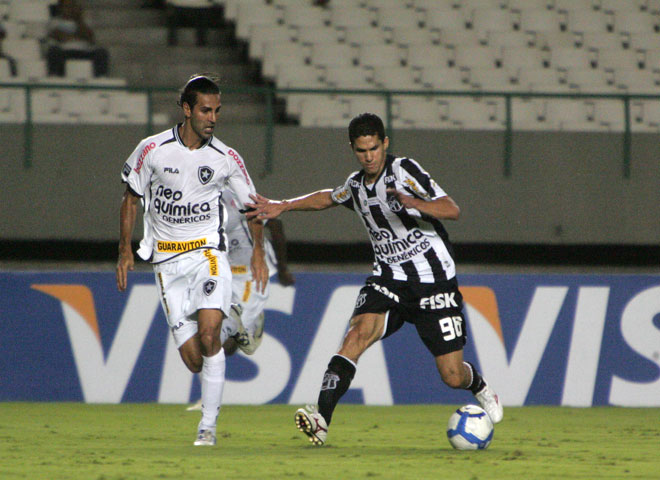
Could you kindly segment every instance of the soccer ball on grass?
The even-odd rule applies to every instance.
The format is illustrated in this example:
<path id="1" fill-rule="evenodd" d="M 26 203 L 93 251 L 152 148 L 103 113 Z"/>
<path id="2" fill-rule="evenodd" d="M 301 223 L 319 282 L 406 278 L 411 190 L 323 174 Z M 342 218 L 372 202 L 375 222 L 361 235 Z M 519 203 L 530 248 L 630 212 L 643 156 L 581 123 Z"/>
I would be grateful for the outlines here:
<path id="1" fill-rule="evenodd" d="M 471 450 L 486 449 L 492 441 L 494 430 L 493 424 L 487 413 L 481 408 L 475 405 L 466 405 L 457 409 L 451 416 L 448 422 L 447 432 L 448 440 L 453 447 L 458 450 Z"/>

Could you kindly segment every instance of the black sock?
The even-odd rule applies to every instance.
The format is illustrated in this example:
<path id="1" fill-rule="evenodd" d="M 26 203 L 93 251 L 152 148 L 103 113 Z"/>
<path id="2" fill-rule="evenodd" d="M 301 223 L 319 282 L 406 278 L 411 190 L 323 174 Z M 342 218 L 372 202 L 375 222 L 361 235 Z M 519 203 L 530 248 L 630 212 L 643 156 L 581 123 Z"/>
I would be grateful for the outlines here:
<path id="1" fill-rule="evenodd" d="M 331 359 L 326 370 L 318 400 L 319 413 L 323 416 L 329 426 L 333 412 L 337 404 L 340 399 L 348 389 L 356 371 L 355 365 L 342 356 L 334 355 Z"/>
<path id="2" fill-rule="evenodd" d="M 472 383 L 465 388 L 469 390 L 474 394 L 478 393 L 479 391 L 483 389 L 486 384 L 482 377 L 472 363 L 468 362 L 463 362 L 471 369 L 472 375 Z"/>

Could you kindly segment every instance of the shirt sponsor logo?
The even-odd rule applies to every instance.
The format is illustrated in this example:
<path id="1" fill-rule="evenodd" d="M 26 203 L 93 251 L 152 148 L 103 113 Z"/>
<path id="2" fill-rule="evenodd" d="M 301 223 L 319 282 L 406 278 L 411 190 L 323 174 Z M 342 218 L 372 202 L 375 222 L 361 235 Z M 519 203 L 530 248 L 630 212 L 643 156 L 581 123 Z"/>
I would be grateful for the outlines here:
<path id="1" fill-rule="evenodd" d="M 350 193 L 347 189 L 345 189 L 342 187 L 338 187 L 332 192 L 332 196 L 337 203 L 342 203 L 349 197 Z"/>
<path id="2" fill-rule="evenodd" d="M 211 276 L 217 276 L 218 274 L 218 262 L 217 257 L 208 249 L 204 251 L 204 255 L 207 259 L 209 262 L 209 272 Z"/>
<path id="3" fill-rule="evenodd" d="M 164 169 L 164 173 L 178 174 L 180 173 L 177 167 L 165 167 Z"/>
<path id="4" fill-rule="evenodd" d="M 428 193 L 424 192 L 419 189 L 417 184 L 412 180 L 408 178 L 404 180 L 404 183 L 413 191 L 421 197 L 424 198 L 429 198 L 429 197 Z"/>
<path id="5" fill-rule="evenodd" d="M 139 157 L 136 165 L 134 169 L 135 173 L 139 173 L 142 167 L 144 160 L 146 156 L 150 151 L 156 147 L 156 143 L 152 142 L 151 143 L 145 146 Z"/>
<path id="6" fill-rule="evenodd" d="M 396 176 L 394 175 L 389 175 L 385 177 L 384 177 L 383 181 L 387 184 L 392 183 L 396 181 Z"/>
<path id="7" fill-rule="evenodd" d="M 198 178 L 200 182 L 204 185 L 208 184 L 210 182 L 214 175 L 214 170 L 207 166 L 202 166 L 198 168 Z"/>
<path id="8" fill-rule="evenodd" d="M 420 308 L 424 309 L 428 309 L 435 310 L 449 308 L 458 308 L 458 305 L 455 299 L 455 292 L 448 293 L 439 293 L 433 296 L 421 298 L 420 301 Z"/>
<path id="9" fill-rule="evenodd" d="M 376 284 L 371 284 L 372 289 L 373 288 L 380 293 L 393 300 L 398 303 L 400 302 L 399 297 L 398 295 L 390 291 L 387 287 Z"/>
<path id="10" fill-rule="evenodd" d="M 162 219 L 169 223 L 181 224 L 182 223 L 194 223 L 206 221 L 210 219 L 211 206 L 208 202 L 198 203 L 178 203 L 183 197 L 183 192 L 167 188 L 161 185 L 156 190 L 153 202 L 153 207 L 156 213 L 162 215 Z"/>
<path id="11" fill-rule="evenodd" d="M 369 230 L 375 255 L 379 260 L 389 264 L 399 263 L 410 259 L 426 251 L 431 248 L 430 242 L 420 230 L 416 229 L 409 232 L 407 236 L 400 238 L 392 238 L 391 233 L 385 230 L 377 231 L 370 229 Z"/>
<path id="12" fill-rule="evenodd" d="M 157 241 L 157 251 L 167 253 L 180 253 L 196 249 L 201 247 L 207 245 L 207 238 L 202 238 L 194 240 L 186 241 Z"/>
<path id="13" fill-rule="evenodd" d="M 228 152 L 231 157 L 232 157 L 239 167 L 244 175 L 245 178 L 248 185 L 250 185 L 250 181 L 249 176 L 245 167 L 241 159 L 236 152 L 235 152 L 231 149 L 230 148 Z"/>
<path id="14" fill-rule="evenodd" d="M 233 265 L 232 267 L 231 265 L 231 270 L 232 274 L 247 274 L 248 270 L 246 265 Z"/>

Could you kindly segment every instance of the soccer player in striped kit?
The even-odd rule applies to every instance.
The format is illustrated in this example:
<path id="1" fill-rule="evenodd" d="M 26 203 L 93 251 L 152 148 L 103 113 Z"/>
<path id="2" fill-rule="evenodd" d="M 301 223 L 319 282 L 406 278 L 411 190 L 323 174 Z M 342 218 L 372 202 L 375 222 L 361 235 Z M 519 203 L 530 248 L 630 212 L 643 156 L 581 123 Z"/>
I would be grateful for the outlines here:
<path id="1" fill-rule="evenodd" d="M 388 142 L 381 118 L 366 112 L 354 118 L 348 127 L 350 146 L 362 169 L 350 175 L 344 184 L 334 189 L 321 190 L 289 200 L 273 201 L 260 195 L 253 195 L 254 203 L 247 203 L 253 209 L 247 217 L 269 219 L 291 210 L 321 210 L 340 205 L 355 211 L 363 223 L 370 237 L 375 259 L 373 272 L 358 296 L 348 331 L 338 352 L 331 358 L 324 376 L 317 405 L 298 409 L 295 415 L 296 426 L 316 445 L 324 445 L 335 406 L 349 387 L 355 373 L 359 357 L 372 344 L 393 334 L 406 322 L 413 323 L 425 345 L 435 358 L 436 365 L 444 383 L 453 388 L 470 390 L 495 423 L 501 421 L 504 413 L 499 399 L 473 365 L 463 360 L 463 349 L 466 339 L 462 297 L 457 284 L 452 245 L 440 220 L 458 220 L 460 208 L 415 160 L 387 154 Z"/>

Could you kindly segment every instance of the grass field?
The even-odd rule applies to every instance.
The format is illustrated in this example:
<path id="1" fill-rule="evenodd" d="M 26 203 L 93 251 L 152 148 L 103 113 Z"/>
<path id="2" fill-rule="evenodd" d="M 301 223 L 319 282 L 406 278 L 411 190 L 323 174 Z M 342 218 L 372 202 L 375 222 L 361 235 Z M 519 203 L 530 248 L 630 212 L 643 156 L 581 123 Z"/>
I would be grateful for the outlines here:
<path id="1" fill-rule="evenodd" d="M 446 422 L 454 407 L 445 405 L 374 407 L 342 404 L 337 408 L 326 447 L 314 447 L 294 428 L 293 417 L 295 407 L 289 405 L 247 406 L 224 406 L 220 417 L 217 447 L 194 447 L 192 443 L 199 416 L 199 412 L 186 412 L 184 406 L 151 404 L 94 405 L 71 403 L 0 403 L 0 479 L 217 479 L 423 479 L 660 479 L 660 409 L 526 407 L 505 409 L 505 420 L 496 427 L 493 443 L 487 451 L 463 452 L 451 450 L 445 435 Z"/>

